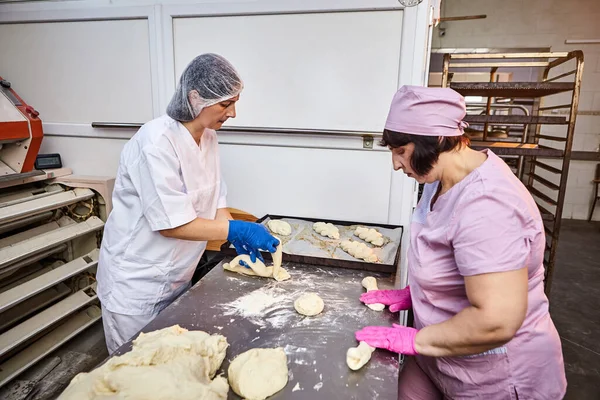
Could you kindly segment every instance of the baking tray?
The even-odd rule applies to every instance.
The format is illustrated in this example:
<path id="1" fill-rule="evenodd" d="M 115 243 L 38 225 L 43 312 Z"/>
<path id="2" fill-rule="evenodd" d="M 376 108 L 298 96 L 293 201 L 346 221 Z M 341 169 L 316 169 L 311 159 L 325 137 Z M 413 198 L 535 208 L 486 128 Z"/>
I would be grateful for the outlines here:
<path id="1" fill-rule="evenodd" d="M 280 236 L 283 244 L 283 260 L 285 261 L 322 266 L 344 268 L 395 274 L 400 258 L 403 227 L 399 225 L 344 221 L 307 217 L 290 216 L 267 214 L 258 220 L 257 223 L 266 224 L 271 219 L 280 219 L 297 221 L 297 223 L 290 223 L 293 233 L 289 236 Z M 339 248 L 339 242 L 348 238 L 362 242 L 375 249 L 376 255 L 385 254 L 384 261 L 374 263 L 356 259 Z M 377 248 L 362 240 L 352 234 L 356 226 L 364 226 L 388 231 L 383 233 L 387 241 L 381 249 Z M 340 228 L 340 240 L 322 237 L 311 229 L 314 222 L 320 222 L 331 223 Z M 226 255 L 236 255 L 236 251 L 229 241 L 221 245 L 221 252 Z M 297 250 L 299 241 L 306 248 L 311 247 L 313 254 Z M 267 260 L 271 260 L 271 253 L 263 252 L 263 257 Z"/>

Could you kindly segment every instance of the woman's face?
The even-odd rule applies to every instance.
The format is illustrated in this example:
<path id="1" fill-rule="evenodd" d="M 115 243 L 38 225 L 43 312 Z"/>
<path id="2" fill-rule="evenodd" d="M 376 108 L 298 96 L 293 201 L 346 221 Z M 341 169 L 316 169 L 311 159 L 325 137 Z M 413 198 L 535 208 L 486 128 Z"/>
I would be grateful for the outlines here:
<path id="1" fill-rule="evenodd" d="M 431 177 L 435 167 L 427 175 L 419 175 L 411 168 L 411 160 L 415 145 L 412 143 L 408 143 L 407 145 L 390 149 L 392 154 L 392 159 L 393 167 L 395 171 L 401 170 L 408 176 L 415 179 L 419 183 L 430 183 L 436 181 Z"/>
<path id="2" fill-rule="evenodd" d="M 239 99 L 239 95 L 232 98 L 202 109 L 197 118 L 202 125 L 203 126 L 210 129 L 217 130 L 221 128 L 224 122 L 231 118 L 236 118 L 236 113 L 235 104 Z"/>

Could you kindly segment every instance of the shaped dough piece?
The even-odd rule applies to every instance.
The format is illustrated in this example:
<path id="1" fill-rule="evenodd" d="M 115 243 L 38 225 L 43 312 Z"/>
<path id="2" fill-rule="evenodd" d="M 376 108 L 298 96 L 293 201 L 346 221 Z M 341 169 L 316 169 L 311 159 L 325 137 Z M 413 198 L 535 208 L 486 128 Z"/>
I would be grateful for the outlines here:
<path id="1" fill-rule="evenodd" d="M 356 371 L 363 367 L 370 359 L 372 354 L 375 349 L 376 348 L 372 347 L 365 342 L 361 341 L 357 347 L 349 348 L 347 351 L 347 356 L 346 361 L 349 368 Z"/>
<path id="2" fill-rule="evenodd" d="M 364 240 L 374 245 L 379 247 L 384 244 L 384 239 L 382 234 L 376 230 L 371 228 L 361 227 L 357 227 L 354 233 L 354 235 L 358 236 L 359 238 Z"/>
<path id="3" fill-rule="evenodd" d="M 313 229 L 319 234 L 323 236 L 335 239 L 339 239 L 340 237 L 339 230 L 337 227 L 330 223 L 321 222 L 317 222 L 313 224 Z"/>
<path id="4" fill-rule="evenodd" d="M 292 230 L 290 224 L 285 221 L 281 220 L 269 220 L 267 223 L 268 228 L 275 234 L 281 235 L 284 236 L 288 236 L 291 234 Z"/>
<path id="5" fill-rule="evenodd" d="M 367 292 L 375 290 L 379 290 L 378 289 L 375 277 L 365 277 L 362 281 L 361 283 L 363 287 L 367 290 Z M 385 305 L 380 303 L 374 303 L 372 304 L 366 304 L 367 306 L 373 310 L 378 311 L 382 311 L 385 307 Z"/>
<path id="6" fill-rule="evenodd" d="M 89 373 L 81 373 L 74 377 L 59 399 L 64 400 L 100 400 L 110 398 L 114 399 L 147 400 L 174 398 L 181 400 L 226 400 L 229 388 L 226 379 L 220 376 L 211 380 L 224 359 L 228 345 L 226 338 L 220 335 L 211 335 L 202 331 L 189 331 L 176 325 L 146 334 L 142 333 L 133 342 L 133 347 L 131 351 L 120 356 L 114 357 L 97 369 Z"/>
<path id="7" fill-rule="evenodd" d="M 341 248 L 355 258 L 362 259 L 368 262 L 377 262 L 378 260 L 377 256 L 374 254 L 373 250 L 363 243 L 350 240 L 345 240 L 341 242 Z"/>
<path id="8" fill-rule="evenodd" d="M 282 249 L 281 240 L 276 237 L 280 241 L 276 249 L 276 252 L 272 254 L 273 264 L 273 270 L 272 275 L 275 280 L 279 281 L 286 280 L 290 278 L 289 274 L 281 268 L 282 260 Z"/>
<path id="9" fill-rule="evenodd" d="M 291 278 L 290 277 L 289 273 L 284 269 L 280 267 L 282 262 L 282 251 L 281 244 L 279 244 L 275 253 L 273 253 L 273 266 L 266 266 L 262 261 L 258 259 L 253 263 L 249 255 L 240 255 L 236 257 L 229 263 L 225 263 L 222 267 L 226 270 L 249 276 L 258 276 L 262 277 L 273 278 L 278 281 L 283 281 Z M 250 268 L 240 265 L 240 260 L 244 261 Z"/>
<path id="10" fill-rule="evenodd" d="M 307 316 L 314 316 L 319 314 L 323 311 L 324 307 L 324 302 L 321 297 L 314 293 L 305 293 L 296 299 L 294 303 L 294 307 L 298 313 Z"/>
<path id="11" fill-rule="evenodd" d="M 283 348 L 266 349 L 258 348 L 251 349 L 237 356 L 231 363 L 228 370 L 228 378 L 232 389 L 241 397 L 248 400 L 262 400 L 278 392 L 286 386 L 288 379 L 287 357 Z"/>

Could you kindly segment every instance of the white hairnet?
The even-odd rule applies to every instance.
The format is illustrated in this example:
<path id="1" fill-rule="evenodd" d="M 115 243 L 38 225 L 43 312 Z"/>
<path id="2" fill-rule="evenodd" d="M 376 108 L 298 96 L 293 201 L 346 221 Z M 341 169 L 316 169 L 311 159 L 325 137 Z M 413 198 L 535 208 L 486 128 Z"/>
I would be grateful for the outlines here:
<path id="1" fill-rule="evenodd" d="M 181 75 L 177 89 L 167 108 L 167 114 L 172 118 L 181 122 L 190 121 L 196 118 L 202 109 L 239 95 L 243 88 L 243 82 L 234 67 L 224 58 L 218 54 L 207 53 L 199 56 L 190 62 Z"/>

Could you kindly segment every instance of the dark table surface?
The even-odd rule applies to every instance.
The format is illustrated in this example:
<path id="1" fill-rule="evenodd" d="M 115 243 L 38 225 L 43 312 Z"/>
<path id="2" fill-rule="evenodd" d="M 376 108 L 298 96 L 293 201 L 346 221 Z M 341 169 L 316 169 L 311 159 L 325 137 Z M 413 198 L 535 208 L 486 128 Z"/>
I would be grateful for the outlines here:
<path id="1" fill-rule="evenodd" d="M 284 262 L 283 267 L 291 274 L 291 280 L 278 283 L 272 279 L 245 276 L 223 270 L 222 265 L 228 258 L 216 266 L 192 288 L 164 310 L 141 331 L 149 332 L 177 324 L 189 330 L 200 330 L 225 336 L 230 346 L 220 371 L 227 372 L 230 361 L 237 355 L 252 348 L 284 348 L 288 358 L 289 380 L 285 388 L 269 399 L 397 399 L 397 387 L 399 366 L 397 354 L 378 349 L 373 354 L 370 361 L 359 371 L 351 371 L 345 362 L 347 349 L 358 345 L 353 333 L 367 325 L 389 326 L 397 320 L 399 314 L 391 314 L 387 309 L 381 312 L 371 310 L 359 301 L 360 294 L 364 292 L 360 281 L 366 276 L 376 276 L 380 288 L 392 288 L 391 277 L 379 273 L 338 268 L 322 267 Z M 304 292 L 316 292 L 323 298 L 325 305 L 324 311 L 316 317 L 306 317 L 297 313 L 293 306 L 294 300 Z M 131 349 L 131 342 L 127 342 L 115 354 L 121 354 Z M 231 389 L 228 399 L 240 399 Z"/>

